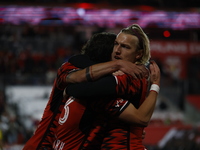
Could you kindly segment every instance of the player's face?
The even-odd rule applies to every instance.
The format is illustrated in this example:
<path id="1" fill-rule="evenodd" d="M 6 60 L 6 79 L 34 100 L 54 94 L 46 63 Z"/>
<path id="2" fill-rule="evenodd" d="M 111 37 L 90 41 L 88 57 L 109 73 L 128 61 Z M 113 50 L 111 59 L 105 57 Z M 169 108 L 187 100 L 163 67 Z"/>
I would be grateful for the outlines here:
<path id="1" fill-rule="evenodd" d="M 134 63 L 139 56 L 138 52 L 136 52 L 137 45 L 138 41 L 138 38 L 136 36 L 128 34 L 123 33 L 119 33 L 116 38 L 112 54 L 112 60 L 120 59 L 129 61 Z"/>

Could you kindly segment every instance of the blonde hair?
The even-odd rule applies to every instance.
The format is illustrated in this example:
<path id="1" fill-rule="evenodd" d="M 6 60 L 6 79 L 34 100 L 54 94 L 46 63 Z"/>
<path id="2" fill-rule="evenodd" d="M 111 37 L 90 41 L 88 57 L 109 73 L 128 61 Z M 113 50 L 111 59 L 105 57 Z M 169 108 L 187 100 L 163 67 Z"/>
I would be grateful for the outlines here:
<path id="1" fill-rule="evenodd" d="M 150 51 L 150 43 L 149 39 L 142 29 L 138 24 L 132 24 L 132 25 L 128 27 L 121 30 L 120 33 L 123 32 L 121 33 L 129 34 L 133 35 L 137 37 L 139 42 L 138 42 L 137 46 L 136 51 L 143 50 L 143 54 L 141 58 L 142 59 L 137 60 L 136 63 L 139 64 L 143 64 L 147 65 L 149 62 L 150 56 L 151 58 Z"/>

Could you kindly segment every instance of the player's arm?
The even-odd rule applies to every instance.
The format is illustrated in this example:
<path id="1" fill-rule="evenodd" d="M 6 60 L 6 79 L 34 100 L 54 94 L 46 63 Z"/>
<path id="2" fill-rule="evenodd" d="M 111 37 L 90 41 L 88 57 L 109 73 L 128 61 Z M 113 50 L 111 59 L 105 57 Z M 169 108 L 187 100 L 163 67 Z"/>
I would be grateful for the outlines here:
<path id="1" fill-rule="evenodd" d="M 70 83 L 77 83 L 87 81 L 91 79 L 92 77 L 92 76 L 97 79 L 98 78 L 105 75 L 106 74 L 112 73 L 114 67 L 115 68 L 120 68 L 117 62 L 118 61 L 105 63 L 94 65 L 93 65 L 94 63 L 85 55 L 77 55 L 72 57 L 71 57 L 68 62 L 65 63 L 58 69 L 56 81 L 57 87 L 59 87 L 61 89 L 65 88 Z M 80 68 L 86 68 L 81 70 Z M 93 70 L 91 70 L 92 68 L 93 67 Z M 89 66 L 91 67 L 86 67 Z M 92 64 L 93 66 L 91 66 Z"/>
<path id="2" fill-rule="evenodd" d="M 119 118 L 122 119 L 122 120 L 134 125 L 137 124 L 145 126 L 147 126 L 150 120 L 154 110 L 157 98 L 158 92 L 159 94 L 160 76 L 160 70 L 156 63 L 154 62 L 152 62 L 150 66 L 151 75 L 150 73 L 150 75 L 152 84 L 150 90 L 149 94 L 146 99 L 138 109 L 137 109 L 131 104 L 120 114 Z"/>
<path id="3" fill-rule="evenodd" d="M 68 63 L 66 63 L 59 69 L 61 73 L 58 74 L 57 83 L 58 86 L 60 87 L 64 87 L 69 86 L 69 83 L 73 83 L 84 82 L 83 89 L 86 87 L 88 83 L 92 83 L 94 86 L 93 82 L 85 82 L 83 81 L 87 81 L 88 75 L 90 79 L 91 78 L 91 74 L 94 74 L 94 77 L 97 78 L 106 74 L 112 73 L 114 66 L 116 69 L 118 65 L 116 65 L 116 63 L 111 62 L 104 64 L 104 63 L 93 66 L 93 70 L 88 70 L 89 68 L 77 71 L 77 69 L 73 69 L 74 71 L 71 70 L 72 66 L 70 68 L 70 64 L 73 64 L 74 67 L 77 68 L 84 68 L 88 66 L 90 66 L 94 64 L 94 62 L 89 59 L 86 55 L 77 55 L 70 58 Z M 110 75 L 107 79 L 106 77 L 104 81 L 103 79 L 103 83 L 106 83 L 107 81 L 111 82 L 110 85 L 114 85 L 115 87 L 115 78 L 111 76 Z M 72 86 L 72 93 L 67 93 L 70 95 L 76 96 L 76 90 L 80 91 L 81 92 L 82 90 L 78 90 L 75 86 L 75 90 Z M 114 89 L 113 87 L 109 92 L 109 90 L 105 90 L 109 93 L 113 93 Z M 82 86 L 77 86 L 81 89 L 82 87 Z M 72 72 L 70 73 L 69 74 L 69 69 Z"/>
<path id="4" fill-rule="evenodd" d="M 66 82 L 69 83 L 76 83 L 90 81 L 94 81 L 108 74 L 111 74 L 116 71 L 119 70 L 123 71 L 123 72 L 131 75 L 135 78 L 142 78 L 145 74 L 146 76 L 146 70 L 144 66 L 134 64 L 130 62 L 122 60 L 114 60 L 116 61 L 111 61 L 103 63 L 96 64 L 85 68 L 79 71 L 74 72 L 68 75 L 66 79 Z"/>
<path id="5" fill-rule="evenodd" d="M 77 83 L 73 84 L 69 84 L 65 89 L 66 93 L 69 95 L 71 95 L 77 98 L 84 98 L 103 97 L 110 96 L 115 97 L 117 95 L 116 86 L 116 80 L 114 76 L 110 75 L 107 76 L 102 78 L 96 81 L 92 82 Z"/>
<path id="6" fill-rule="evenodd" d="M 128 107 L 120 114 L 119 119 L 120 119 L 130 124 L 135 125 L 147 126 L 150 120 L 154 110 L 158 93 L 154 92 L 155 91 L 150 91 L 148 97 L 146 99 L 138 109 L 136 109 L 134 105 L 130 103 Z"/>

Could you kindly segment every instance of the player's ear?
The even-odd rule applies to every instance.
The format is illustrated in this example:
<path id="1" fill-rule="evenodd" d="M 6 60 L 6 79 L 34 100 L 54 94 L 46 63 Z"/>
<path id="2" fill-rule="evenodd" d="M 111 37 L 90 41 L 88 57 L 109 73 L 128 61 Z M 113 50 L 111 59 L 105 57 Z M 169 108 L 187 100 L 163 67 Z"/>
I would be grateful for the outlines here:
<path id="1" fill-rule="evenodd" d="M 139 60 L 143 57 L 143 51 L 145 50 L 141 49 L 137 51 L 136 55 L 136 59 Z"/>

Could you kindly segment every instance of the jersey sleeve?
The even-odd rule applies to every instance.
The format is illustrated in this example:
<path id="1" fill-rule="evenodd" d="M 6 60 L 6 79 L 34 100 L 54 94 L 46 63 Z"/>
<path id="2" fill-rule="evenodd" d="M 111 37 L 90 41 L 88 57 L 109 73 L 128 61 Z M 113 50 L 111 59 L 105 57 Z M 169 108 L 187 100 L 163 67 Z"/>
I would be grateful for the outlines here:
<path id="1" fill-rule="evenodd" d="M 79 70 L 79 68 L 84 68 L 94 64 L 94 62 L 90 60 L 88 56 L 84 55 L 74 55 L 76 56 L 72 56 L 69 60 L 69 61 L 63 64 L 62 65 L 58 70 L 57 74 L 56 83 L 57 87 L 62 90 L 67 86 L 66 79 L 67 75 L 72 72 L 75 71 Z"/>
<path id="2" fill-rule="evenodd" d="M 102 100 L 92 102 L 91 105 L 95 112 L 96 111 L 98 113 L 107 117 L 109 117 L 109 116 L 113 118 L 113 117 L 117 117 L 129 106 L 130 102 L 127 100 L 120 98 L 113 99 L 109 101 L 104 98 L 105 99 L 100 99 Z"/>
<path id="3" fill-rule="evenodd" d="M 86 98 L 99 97 L 103 97 L 107 96 L 112 97 L 116 96 L 116 88 L 115 90 L 116 84 L 116 79 L 112 75 L 108 75 L 108 76 L 102 78 L 96 81 L 92 82 L 77 83 L 73 84 L 69 84 L 66 89 L 66 93 L 69 95 L 72 95 L 77 98 Z"/>
<path id="4" fill-rule="evenodd" d="M 75 66 L 68 62 L 67 62 L 63 64 L 62 65 L 58 70 L 57 73 L 56 82 L 55 80 L 57 88 L 61 90 L 65 90 L 64 89 L 67 85 L 66 78 L 68 74 L 74 71 L 76 71 L 80 69 L 76 67 Z"/>

